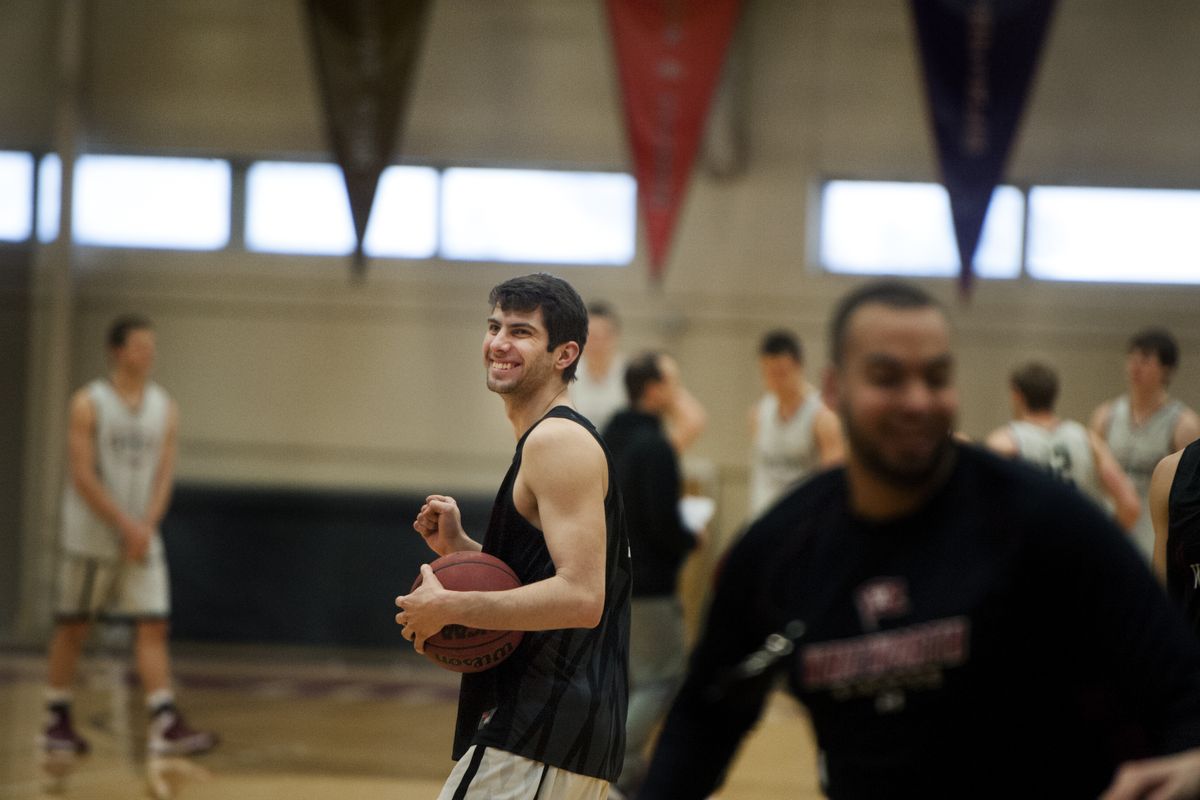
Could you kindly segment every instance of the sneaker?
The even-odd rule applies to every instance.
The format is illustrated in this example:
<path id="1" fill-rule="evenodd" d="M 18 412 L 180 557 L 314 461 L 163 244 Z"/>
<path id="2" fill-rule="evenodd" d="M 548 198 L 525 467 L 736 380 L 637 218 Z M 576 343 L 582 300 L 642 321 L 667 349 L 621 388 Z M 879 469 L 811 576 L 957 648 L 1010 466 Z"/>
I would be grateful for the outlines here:
<path id="1" fill-rule="evenodd" d="M 41 747 L 48 753 L 67 753 L 77 755 L 86 754 L 90 749 L 89 743 L 75 731 L 72 725 L 69 706 L 53 706 L 48 709 L 49 720 L 40 738 Z"/>
<path id="2" fill-rule="evenodd" d="M 212 732 L 194 730 L 189 727 L 180 713 L 171 706 L 157 712 L 151 719 L 147 746 L 152 755 L 188 756 L 206 752 L 215 747 L 219 738 Z"/>

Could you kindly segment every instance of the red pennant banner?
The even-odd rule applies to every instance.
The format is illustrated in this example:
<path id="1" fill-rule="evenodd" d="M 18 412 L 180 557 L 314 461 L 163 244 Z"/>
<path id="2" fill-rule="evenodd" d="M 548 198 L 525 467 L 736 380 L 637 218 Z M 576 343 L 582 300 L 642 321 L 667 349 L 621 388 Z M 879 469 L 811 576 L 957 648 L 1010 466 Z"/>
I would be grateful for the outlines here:
<path id="1" fill-rule="evenodd" d="M 969 291 L 973 278 L 973 262 L 993 191 L 1002 178 L 1056 0 L 911 0 L 943 180 L 949 196 L 961 266 L 961 282 L 964 293 Z"/>
<path id="2" fill-rule="evenodd" d="M 408 97 L 430 0 L 305 0 L 318 77 L 334 154 L 344 174 L 356 236 L 354 268 L 359 275 L 365 268 L 363 242 L 380 175 L 390 159 Z"/>
<path id="3" fill-rule="evenodd" d="M 639 205 L 646 226 L 652 277 L 661 279 L 676 220 L 704 128 L 712 98 L 739 13 L 742 0 L 606 0 L 639 195 Z"/>

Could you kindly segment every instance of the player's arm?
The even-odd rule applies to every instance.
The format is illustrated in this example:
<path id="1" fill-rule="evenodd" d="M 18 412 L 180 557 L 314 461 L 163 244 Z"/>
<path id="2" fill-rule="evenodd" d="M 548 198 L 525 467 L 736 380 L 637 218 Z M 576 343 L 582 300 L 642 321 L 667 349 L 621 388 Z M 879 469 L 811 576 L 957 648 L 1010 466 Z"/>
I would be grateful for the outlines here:
<path id="1" fill-rule="evenodd" d="M 1200 437 L 1200 417 L 1191 409 L 1185 407 L 1177 420 L 1172 439 L 1173 450 L 1180 450 Z"/>
<path id="2" fill-rule="evenodd" d="M 986 437 L 985 442 L 986 447 L 1003 456 L 1013 458 L 1019 456 L 1019 448 L 1009 427 L 1005 425 L 994 430 Z"/>
<path id="3" fill-rule="evenodd" d="M 172 399 L 168 411 L 168 417 L 160 459 L 156 469 L 148 507 L 143 521 L 151 528 L 157 529 L 166 514 L 173 490 L 174 478 L 178 449 L 178 423 L 179 417 L 177 404 Z"/>
<path id="4" fill-rule="evenodd" d="M 1090 418 L 1088 426 L 1091 430 L 1103 439 L 1107 440 L 1108 430 L 1110 426 L 1111 422 L 1112 409 L 1113 401 L 1106 401 L 1096 408 Z"/>
<path id="5" fill-rule="evenodd" d="M 825 468 L 835 466 L 841 463 L 844 459 L 844 440 L 840 421 L 835 413 L 822 403 L 815 414 L 813 422 L 813 432 L 818 451 L 820 467 Z"/>
<path id="6" fill-rule="evenodd" d="M 1153 473 L 1148 494 L 1148 503 L 1154 530 L 1154 544 L 1152 560 L 1152 567 L 1155 574 L 1165 586 L 1166 581 L 1167 543 L 1169 520 L 1169 495 L 1182 454 L 1181 450 L 1163 458 L 1156 467 Z"/>
<path id="7" fill-rule="evenodd" d="M 701 403 L 681 384 L 677 389 L 674 404 L 664 413 L 668 438 L 678 453 L 682 453 L 695 442 L 707 425 L 707 414 Z"/>
<path id="8" fill-rule="evenodd" d="M 1156 800 L 1193 800 L 1200 797 L 1200 747 L 1169 756 L 1126 763 L 1121 766 L 1113 782 L 1099 800 L 1142 800 L 1149 798 Z"/>
<path id="9" fill-rule="evenodd" d="M 1120 466 L 1105 441 L 1093 431 L 1088 431 L 1096 472 L 1102 487 L 1114 503 L 1116 520 L 1127 531 L 1132 530 L 1142 511 L 1141 501 L 1131 480 Z"/>
<path id="10" fill-rule="evenodd" d="M 121 538 L 126 557 L 132 560 L 141 560 L 147 552 L 152 531 L 149 527 L 127 514 L 108 493 L 96 472 L 95 433 L 96 422 L 94 406 L 86 389 L 80 389 L 72 396 L 68 424 L 68 463 L 70 479 L 75 490 L 95 515 L 115 530 Z"/>
<path id="11" fill-rule="evenodd" d="M 482 545 L 469 537 L 462 525 L 460 511 L 454 498 L 442 495 L 431 495 L 426 498 L 412 526 L 423 538 L 428 546 L 440 556 L 455 552 L 469 550 L 478 551 L 482 550 Z"/>
<path id="12" fill-rule="evenodd" d="M 553 576 L 512 590 L 488 592 L 456 592 L 443 589 L 427 564 L 422 566 L 423 584 L 415 591 L 395 601 L 403 609 L 396 617 L 420 653 L 425 640 L 448 623 L 493 630 L 541 630 L 596 627 L 602 615 L 605 597 L 606 549 L 607 542 L 604 503 L 608 480 L 606 458 L 597 441 L 579 425 L 565 420 L 547 420 L 531 433 L 524 446 L 522 465 L 513 491 L 519 511 L 542 532 L 556 571 Z"/>

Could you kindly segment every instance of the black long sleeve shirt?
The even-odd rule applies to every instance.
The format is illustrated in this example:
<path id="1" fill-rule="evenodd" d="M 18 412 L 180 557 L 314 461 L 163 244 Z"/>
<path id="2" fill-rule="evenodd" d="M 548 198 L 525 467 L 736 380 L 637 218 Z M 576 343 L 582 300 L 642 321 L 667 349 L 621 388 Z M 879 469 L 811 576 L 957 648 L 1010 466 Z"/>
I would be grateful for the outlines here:
<path id="1" fill-rule="evenodd" d="M 616 414 L 605 429 L 603 437 L 614 459 L 614 467 L 623 497 L 633 565 L 633 597 L 669 596 L 675 593 L 680 565 L 696 540 L 683 524 L 679 512 L 682 484 L 677 455 L 666 436 L 659 417 L 627 408 Z"/>
<path id="2" fill-rule="evenodd" d="M 787 633 L 795 649 L 775 662 L 812 716 L 832 798 L 943 797 L 1097 797 L 1122 760 L 1200 746 L 1200 648 L 1122 532 L 1089 501 L 1027 466 L 960 446 L 952 475 L 938 493 L 914 514 L 877 525 L 851 515 L 844 470 L 820 475 L 788 496 L 736 545 L 724 565 L 703 636 L 693 654 L 688 678 L 670 713 L 639 799 L 704 798 L 718 785 L 741 738 L 754 723 L 772 683 L 764 641 L 773 633 Z"/>

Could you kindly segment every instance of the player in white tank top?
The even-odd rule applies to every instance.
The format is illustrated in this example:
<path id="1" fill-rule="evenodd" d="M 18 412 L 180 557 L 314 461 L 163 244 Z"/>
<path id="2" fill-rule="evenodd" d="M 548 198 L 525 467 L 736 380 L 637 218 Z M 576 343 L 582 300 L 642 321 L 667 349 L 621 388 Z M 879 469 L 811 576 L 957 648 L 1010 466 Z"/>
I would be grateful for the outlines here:
<path id="1" fill-rule="evenodd" d="M 1179 361 L 1178 345 L 1173 336 L 1165 329 L 1151 328 L 1136 333 L 1130 340 L 1126 358 L 1127 393 L 1098 407 L 1093 414 L 1089 427 L 1107 443 L 1117 460 L 1132 479 L 1144 511 L 1134 525 L 1135 542 L 1148 561 L 1152 558 L 1154 542 L 1153 524 L 1148 508 L 1148 494 L 1152 473 L 1158 461 L 1200 437 L 1200 417 L 1183 403 L 1168 396 L 1167 388 Z"/>
<path id="2" fill-rule="evenodd" d="M 578 411 L 590 421 L 597 430 L 603 430 L 615 412 L 625 407 L 628 403 L 624 384 L 625 360 L 619 349 L 620 323 L 612 306 L 602 301 L 588 305 L 588 335 L 585 350 L 587 355 L 580 358 L 570 392 L 572 402 Z"/>
<path id="3" fill-rule="evenodd" d="M 765 335 L 760 346 L 760 368 L 767 393 L 751 409 L 752 452 L 749 490 L 751 519 L 757 518 L 786 492 L 814 472 L 840 462 L 843 452 L 841 427 L 836 415 L 824 405 L 815 387 L 805 381 L 802 349 L 798 338 L 788 330 L 775 330 Z"/>
<path id="4" fill-rule="evenodd" d="M 94 452 L 96 471 L 106 493 L 114 504 L 134 519 L 144 519 L 151 506 L 155 477 L 160 466 L 171 419 L 171 400 L 165 391 L 152 381 L 145 384 L 138 408 L 130 407 L 108 379 L 96 379 L 83 389 L 94 413 Z M 123 544 L 113 526 L 99 517 L 82 496 L 73 481 L 68 481 L 64 491 L 62 534 L 62 545 L 67 552 L 115 561 L 122 557 Z M 150 543 L 151 553 L 162 550 L 160 537 L 152 536 Z"/>
<path id="5" fill-rule="evenodd" d="M 986 445 L 1003 455 L 1022 458 L 1043 467 L 1061 479 L 1074 485 L 1100 505 L 1111 510 L 1120 524 L 1128 530 L 1137 518 L 1140 506 L 1132 483 L 1119 466 L 1104 441 L 1076 421 L 1060 419 L 1053 411 L 1058 392 L 1058 377 L 1052 368 L 1035 360 L 1019 367 L 1010 374 L 1011 402 L 1015 420 L 988 435 Z"/>
<path id="6" fill-rule="evenodd" d="M 1098 478 L 1091 443 L 1087 429 L 1077 421 L 1060 419 L 1045 425 L 1022 419 L 1018 419 L 1009 423 L 1008 428 L 1016 443 L 1018 454 L 1024 459 L 1044 467 L 1061 480 L 1072 484 L 1101 505 L 1105 505 L 1105 494 Z"/>
<path id="7" fill-rule="evenodd" d="M 98 617 L 123 618 L 135 623 L 136 663 L 151 714 L 146 746 L 152 755 L 186 755 L 205 751 L 216 745 L 215 735 L 188 727 L 174 705 L 167 641 L 169 606 L 168 574 L 158 527 L 167 510 L 173 481 L 177 434 L 177 410 L 166 392 L 148 379 L 155 360 L 155 337 L 149 321 L 141 317 L 123 317 L 114 322 L 108 334 L 111 375 L 79 389 L 72 397 L 68 429 L 69 474 L 63 500 L 62 541 L 55 628 L 49 654 L 49 685 L 46 692 L 48 720 L 41 739 L 46 750 L 72 754 L 87 753 L 89 743 L 74 730 L 71 718 L 71 695 L 77 664 L 93 620 Z"/>

